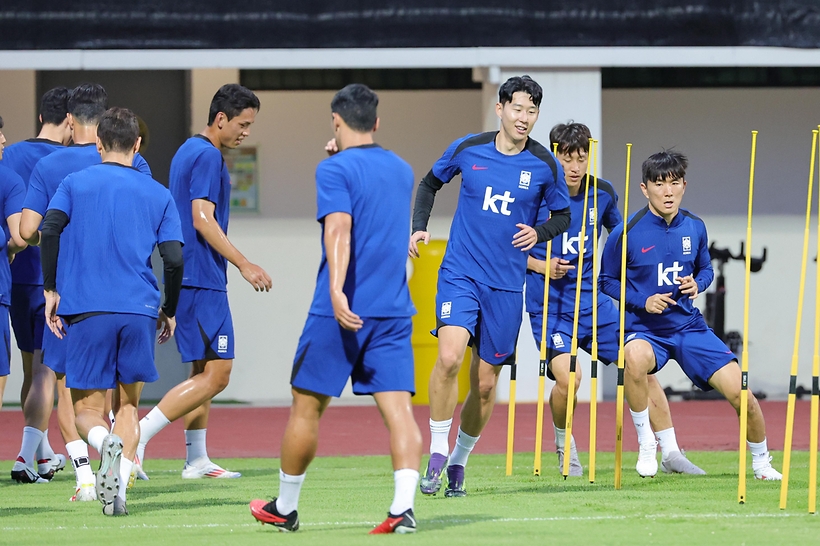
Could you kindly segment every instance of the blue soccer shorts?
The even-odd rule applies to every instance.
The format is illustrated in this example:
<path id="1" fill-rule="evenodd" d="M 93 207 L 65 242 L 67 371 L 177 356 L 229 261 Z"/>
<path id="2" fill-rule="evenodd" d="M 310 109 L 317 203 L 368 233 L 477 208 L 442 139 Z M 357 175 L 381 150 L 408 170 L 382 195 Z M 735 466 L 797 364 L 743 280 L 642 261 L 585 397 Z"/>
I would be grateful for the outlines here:
<path id="1" fill-rule="evenodd" d="M 42 349 L 43 333 L 45 326 L 45 317 L 44 313 L 45 301 L 42 285 L 11 284 L 11 303 L 10 312 L 11 322 L 17 344 L 18 349 L 24 352 L 32 353 L 36 350 Z"/>
<path id="2" fill-rule="evenodd" d="M 0 322 L 2 322 L 2 326 L 0 326 L 0 332 L 2 332 L 3 340 L 3 346 L 5 350 L 4 354 L 0 356 L 0 377 L 6 376 L 10 375 L 11 346 L 10 341 L 11 333 L 9 323 L 9 307 L 5 305 L 0 304 Z M 2 393 L 0 391 L 0 397 L 2 397 Z"/>
<path id="3" fill-rule="evenodd" d="M 478 348 L 479 358 L 492 365 L 506 364 L 515 349 L 522 318 L 523 300 L 523 293 L 495 289 L 466 277 L 442 268 L 439 272 L 436 300 L 437 318 L 437 328 L 432 333 L 437 336 L 437 330 L 443 326 L 459 326 L 468 330 L 472 337 L 472 346 Z"/>
<path id="4" fill-rule="evenodd" d="M 64 319 L 62 321 L 64 326 L 65 332 L 63 339 L 57 338 L 48 327 L 44 325 L 42 343 L 42 360 L 44 365 L 51 369 L 57 374 L 62 375 L 66 373 L 66 358 L 69 326 Z"/>
<path id="5" fill-rule="evenodd" d="M 657 335 L 647 332 L 639 332 L 629 333 L 626 338 L 627 343 L 639 338 L 647 341 L 652 347 L 655 357 L 656 367 L 651 373 L 658 371 L 671 359 L 676 360 L 683 371 L 696 386 L 702 390 L 707 391 L 712 389 L 708 382 L 712 375 L 730 362 L 738 360 L 734 353 L 714 334 L 702 318 L 693 326 L 687 327 L 683 330 L 661 335 Z"/>
<path id="6" fill-rule="evenodd" d="M 207 289 L 183 287 L 180 294 L 176 317 L 177 325 L 175 336 L 182 362 L 191 362 L 203 360 L 230 360 L 234 358 L 234 332 L 231 313 L 228 302 L 227 292 Z"/>
<path id="7" fill-rule="evenodd" d="M 140 382 L 153 382 L 159 378 L 154 361 L 154 353 L 156 330 L 156 318 L 142 315 L 118 313 L 105 313 L 91 316 L 72 324 L 71 329 L 72 334 L 67 340 L 66 363 L 66 385 L 70 388 L 88 390 L 117 388 L 117 384 L 132 384 Z"/>
<path id="8" fill-rule="evenodd" d="M 374 318 L 362 317 L 363 326 L 357 333 L 343 329 L 334 317 L 321 316 L 309 314 L 296 351 L 291 378 L 291 385 L 296 388 L 328 396 L 340 397 L 349 377 L 352 382 L 353 392 L 358 395 L 367 395 L 382 392 L 401 391 L 415 393 L 413 350 L 411 343 L 412 321 L 409 317 L 393 318 Z"/>

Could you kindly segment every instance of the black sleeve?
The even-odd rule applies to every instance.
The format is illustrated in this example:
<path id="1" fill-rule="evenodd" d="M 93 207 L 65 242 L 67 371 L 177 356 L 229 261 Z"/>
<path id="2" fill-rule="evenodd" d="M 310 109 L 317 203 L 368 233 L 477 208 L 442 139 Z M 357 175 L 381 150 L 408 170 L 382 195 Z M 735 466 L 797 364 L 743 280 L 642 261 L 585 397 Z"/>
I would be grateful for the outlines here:
<path id="1" fill-rule="evenodd" d="M 427 231 L 427 226 L 434 202 L 436 193 L 443 187 L 444 183 L 436 177 L 431 170 L 421 181 L 418 187 L 413 213 L 412 222 L 412 233 L 419 231 Z"/>
<path id="2" fill-rule="evenodd" d="M 69 224 L 69 218 L 63 211 L 52 209 L 47 211 L 41 232 L 41 239 L 40 243 L 41 253 L 41 263 L 44 280 L 44 289 L 50 291 L 56 290 L 56 282 L 57 266 L 60 244 L 60 236 L 64 229 Z"/>
<path id="3" fill-rule="evenodd" d="M 158 245 L 159 252 L 163 261 L 165 300 L 162 310 L 167 317 L 171 318 L 175 316 L 182 284 L 184 267 L 183 262 L 182 243 L 178 241 L 166 241 Z"/>
<path id="4" fill-rule="evenodd" d="M 534 227 L 538 237 L 536 242 L 541 243 L 551 240 L 568 229 L 570 225 L 571 218 L 570 207 L 556 211 L 551 211 L 551 216 L 545 223 Z"/>

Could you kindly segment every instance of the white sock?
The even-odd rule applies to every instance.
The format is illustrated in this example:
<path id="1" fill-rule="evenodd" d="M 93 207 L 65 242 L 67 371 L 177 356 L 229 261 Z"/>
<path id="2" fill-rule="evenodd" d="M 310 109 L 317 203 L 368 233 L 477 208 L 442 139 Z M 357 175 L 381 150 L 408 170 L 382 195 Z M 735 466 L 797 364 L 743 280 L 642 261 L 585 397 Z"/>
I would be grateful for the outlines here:
<path id="1" fill-rule="evenodd" d="M 88 453 L 88 445 L 82 440 L 76 440 L 66 444 L 67 451 L 75 470 L 75 475 L 78 487 L 83 486 L 93 486 L 95 483 L 95 478 L 91 468 Z"/>
<path id="2" fill-rule="evenodd" d="M 452 423 L 452 418 L 444 421 L 434 421 L 433 419 L 429 419 L 429 423 L 431 434 L 430 454 L 437 453 L 444 455 L 445 457 L 449 455 L 449 435 Z"/>
<path id="3" fill-rule="evenodd" d="M 115 415 L 113 410 L 109 410 L 108 416 L 110 423 L 110 430 L 113 431 L 116 419 L 115 420 Z"/>
<path id="4" fill-rule="evenodd" d="M 670 427 L 670 428 L 656 432 L 655 435 L 662 451 L 662 456 L 665 460 L 672 452 L 681 451 L 677 443 L 674 427 Z"/>
<path id="5" fill-rule="evenodd" d="M 757 443 L 749 442 L 747 439 L 747 444 L 752 454 L 752 462 L 753 468 L 765 466 L 769 464 L 769 453 L 767 445 L 767 440 L 765 437 L 762 442 Z"/>
<path id="6" fill-rule="evenodd" d="M 102 450 L 103 441 L 106 436 L 110 434 L 109 430 L 102 426 L 98 425 L 92 428 L 88 433 L 88 444 L 95 449 L 101 454 Z"/>
<path id="7" fill-rule="evenodd" d="M 141 419 L 139 423 L 140 427 L 140 438 L 139 443 L 144 454 L 146 444 L 158 433 L 170 423 L 170 422 L 158 407 L 154 407 L 150 412 Z M 141 454 L 138 455 L 142 458 Z"/>
<path id="8" fill-rule="evenodd" d="M 129 482 L 132 468 L 133 466 L 133 461 L 129 460 L 124 457 L 121 457 L 119 477 L 120 479 L 120 487 L 117 496 L 125 503 L 127 486 Z"/>
<path id="9" fill-rule="evenodd" d="M 394 479 L 395 485 L 394 498 L 389 510 L 391 515 L 397 516 L 414 507 L 414 497 L 418 484 L 420 475 L 418 471 L 414 469 L 401 469 L 394 471 Z"/>
<path id="10" fill-rule="evenodd" d="M 55 453 L 50 445 L 48 438 L 48 428 L 43 433 L 43 437 L 36 450 L 36 457 L 38 461 L 40 460 L 55 459 Z"/>
<path id="11" fill-rule="evenodd" d="M 203 457 L 207 459 L 206 436 L 206 429 L 195 429 L 193 430 L 185 430 L 186 448 L 186 462 L 189 464 Z"/>
<path id="12" fill-rule="evenodd" d="M 639 444 L 649 443 L 655 441 L 649 418 L 648 406 L 645 410 L 637 413 L 631 410 L 630 411 L 637 434 Z"/>
<path id="13" fill-rule="evenodd" d="M 463 432 L 459 426 L 456 445 L 450 458 L 449 465 L 458 465 L 466 467 L 467 461 L 469 456 L 480 436 L 473 437 Z"/>
<path id="14" fill-rule="evenodd" d="M 299 475 L 291 475 L 285 474 L 280 468 L 279 476 L 280 480 L 279 489 L 279 494 L 276 503 L 276 508 L 280 514 L 286 516 L 297 509 L 301 488 L 305 478 L 305 474 Z"/>
<path id="15" fill-rule="evenodd" d="M 25 426 L 23 429 L 21 448 L 18 456 L 18 460 L 22 458 L 24 464 L 36 470 L 36 451 L 39 444 L 41 443 L 44 433 L 38 429 L 34 427 Z"/>
<path id="16" fill-rule="evenodd" d="M 556 449 L 563 450 L 565 446 L 566 429 L 559 428 L 553 423 L 554 430 L 555 436 L 555 441 Z"/>

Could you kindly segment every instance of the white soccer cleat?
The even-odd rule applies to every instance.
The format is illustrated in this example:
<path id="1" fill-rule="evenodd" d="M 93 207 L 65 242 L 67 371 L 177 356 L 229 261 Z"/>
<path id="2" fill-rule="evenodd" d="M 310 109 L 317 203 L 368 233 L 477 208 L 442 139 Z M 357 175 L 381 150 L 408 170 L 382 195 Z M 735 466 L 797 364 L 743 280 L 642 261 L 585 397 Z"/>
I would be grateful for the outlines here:
<path id="1" fill-rule="evenodd" d="M 653 441 L 640 444 L 638 460 L 636 466 L 636 470 L 641 477 L 654 477 L 658 471 L 657 452 L 657 442 L 653 440 Z"/>
<path id="2" fill-rule="evenodd" d="M 11 478 L 19 483 L 35 483 L 40 484 L 45 483 L 49 483 L 49 479 L 44 478 L 39 475 L 34 468 L 31 467 L 26 464 L 20 456 L 14 464 L 11 471 Z"/>
<path id="3" fill-rule="evenodd" d="M 754 473 L 756 479 L 767 481 L 782 481 L 782 474 L 772 467 L 771 462 L 772 458 L 770 455 L 767 460 L 758 467 L 754 463 L 753 466 Z"/>
<path id="4" fill-rule="evenodd" d="M 137 479 L 144 480 L 149 480 L 149 478 L 145 472 L 143 471 L 139 457 L 135 456 L 134 462 L 132 466 L 131 472 L 127 486 L 127 490 L 131 489 Z"/>
<path id="5" fill-rule="evenodd" d="M 707 473 L 686 458 L 685 454 L 681 451 L 674 451 L 669 454 L 669 456 L 662 459 L 661 467 L 664 473 L 676 473 L 696 475 L 704 475 Z"/>
<path id="6" fill-rule="evenodd" d="M 95 488 L 95 484 L 85 484 L 77 486 L 75 493 L 69 500 L 72 502 L 80 502 L 95 501 L 97 500 L 97 496 Z"/>
<path id="7" fill-rule="evenodd" d="M 229 479 L 241 477 L 241 473 L 229 471 L 212 462 L 208 457 L 202 457 L 190 463 L 186 463 L 181 474 L 183 479 L 215 478 L 220 479 Z"/>
<path id="8" fill-rule="evenodd" d="M 38 462 L 38 473 L 43 479 L 51 480 L 56 472 L 58 472 L 64 469 L 66 465 L 66 458 L 64 455 L 55 453 L 52 458 L 40 460 Z"/>

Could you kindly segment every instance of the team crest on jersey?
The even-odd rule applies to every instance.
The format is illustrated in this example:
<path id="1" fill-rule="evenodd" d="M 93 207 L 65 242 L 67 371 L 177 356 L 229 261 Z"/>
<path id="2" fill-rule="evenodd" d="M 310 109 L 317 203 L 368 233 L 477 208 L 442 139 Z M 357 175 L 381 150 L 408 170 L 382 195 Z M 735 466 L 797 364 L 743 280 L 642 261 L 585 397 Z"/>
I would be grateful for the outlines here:
<path id="1" fill-rule="evenodd" d="M 565 346 L 562 338 L 560 334 L 556 333 L 551 335 L 554 347 L 558 348 L 562 348 Z"/>
<path id="2" fill-rule="evenodd" d="M 225 335 L 218 336 L 218 340 L 217 353 L 226 353 L 228 349 L 228 337 L 229 336 Z"/>
<path id="3" fill-rule="evenodd" d="M 595 208 L 593 207 L 588 209 L 588 220 L 589 218 L 588 224 L 590 225 L 594 225 L 596 221 Z"/>
<path id="4" fill-rule="evenodd" d="M 530 185 L 531 177 L 531 171 L 521 171 L 519 182 L 519 189 L 529 189 Z"/>
<path id="5" fill-rule="evenodd" d="M 683 254 L 686 255 L 691 254 L 691 240 L 689 236 L 686 236 L 682 237 L 682 246 Z"/>
<path id="6" fill-rule="evenodd" d="M 451 312 L 452 302 L 443 302 L 442 304 L 441 311 L 441 315 L 440 315 L 442 319 L 449 318 L 451 314 Z"/>

